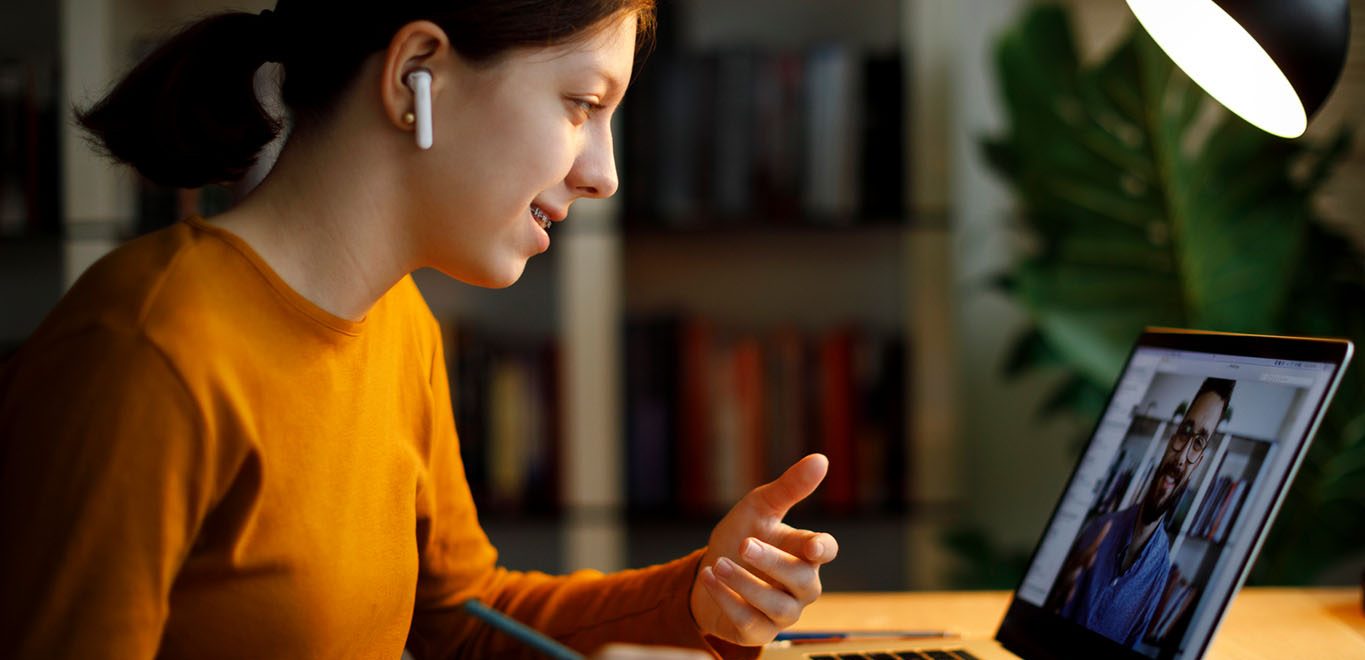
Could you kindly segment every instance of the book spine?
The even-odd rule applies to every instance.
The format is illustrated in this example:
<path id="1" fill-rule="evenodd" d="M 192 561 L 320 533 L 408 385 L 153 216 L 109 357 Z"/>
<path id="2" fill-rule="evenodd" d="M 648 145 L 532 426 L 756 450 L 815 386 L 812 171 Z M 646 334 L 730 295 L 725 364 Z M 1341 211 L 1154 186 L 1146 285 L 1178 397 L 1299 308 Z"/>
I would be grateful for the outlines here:
<path id="1" fill-rule="evenodd" d="M 822 392 L 820 401 L 822 448 L 829 461 L 829 470 L 822 487 L 825 504 L 830 511 L 843 513 L 852 511 L 856 504 L 856 487 L 855 474 L 857 462 L 854 446 L 854 403 L 852 389 L 852 339 L 849 332 L 840 330 L 822 339 L 820 360 Z"/>
<path id="2" fill-rule="evenodd" d="M 708 450 L 711 444 L 710 430 L 712 414 L 709 389 L 710 356 L 712 351 L 712 329 L 704 320 L 695 319 L 686 322 L 680 337 L 680 363 L 678 464 L 679 468 L 679 497 L 682 510 L 688 513 L 709 514 L 709 496 L 711 485 L 708 476 Z"/>

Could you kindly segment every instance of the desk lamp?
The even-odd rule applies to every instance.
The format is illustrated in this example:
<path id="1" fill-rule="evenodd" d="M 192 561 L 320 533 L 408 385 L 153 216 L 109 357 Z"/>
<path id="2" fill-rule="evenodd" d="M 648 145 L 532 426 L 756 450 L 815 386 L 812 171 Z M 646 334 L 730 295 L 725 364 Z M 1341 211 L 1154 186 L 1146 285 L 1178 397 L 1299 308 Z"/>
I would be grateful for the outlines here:
<path id="1" fill-rule="evenodd" d="M 1191 79 L 1231 111 L 1264 131 L 1290 139 L 1302 135 L 1309 119 L 1323 104 L 1342 72 L 1348 47 L 1350 25 L 1348 0 L 1127 0 L 1130 9 L 1152 38 Z"/>

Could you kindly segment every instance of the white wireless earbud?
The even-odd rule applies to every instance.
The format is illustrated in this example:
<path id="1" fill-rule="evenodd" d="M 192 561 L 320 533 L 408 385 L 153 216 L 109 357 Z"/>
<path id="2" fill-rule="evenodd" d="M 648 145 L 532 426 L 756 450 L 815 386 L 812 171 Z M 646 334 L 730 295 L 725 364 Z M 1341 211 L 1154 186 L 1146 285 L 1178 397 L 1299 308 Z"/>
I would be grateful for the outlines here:
<path id="1" fill-rule="evenodd" d="M 431 104 L 431 73 L 425 69 L 417 69 L 407 74 L 405 79 L 408 86 L 413 90 L 415 106 L 414 112 L 417 143 L 420 149 L 427 150 L 433 145 L 432 109 Z"/>

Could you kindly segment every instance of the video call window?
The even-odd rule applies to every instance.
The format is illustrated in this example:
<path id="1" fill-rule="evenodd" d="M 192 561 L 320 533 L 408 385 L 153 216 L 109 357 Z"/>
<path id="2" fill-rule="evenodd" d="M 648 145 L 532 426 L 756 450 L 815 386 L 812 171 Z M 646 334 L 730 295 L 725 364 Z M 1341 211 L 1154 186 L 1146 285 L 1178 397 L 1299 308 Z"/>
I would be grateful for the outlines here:
<path id="1" fill-rule="evenodd" d="M 1237 569 L 1236 562 L 1220 562 L 1245 526 L 1244 503 L 1257 501 L 1262 489 L 1274 486 L 1267 473 L 1305 395 L 1303 388 L 1256 379 L 1219 378 L 1177 373 L 1156 373 L 1140 403 L 1128 411 L 1129 424 L 1108 468 L 1089 493 L 1088 509 L 1042 607 L 1150 657 L 1173 657 L 1180 652 L 1207 586 L 1217 574 Z"/>

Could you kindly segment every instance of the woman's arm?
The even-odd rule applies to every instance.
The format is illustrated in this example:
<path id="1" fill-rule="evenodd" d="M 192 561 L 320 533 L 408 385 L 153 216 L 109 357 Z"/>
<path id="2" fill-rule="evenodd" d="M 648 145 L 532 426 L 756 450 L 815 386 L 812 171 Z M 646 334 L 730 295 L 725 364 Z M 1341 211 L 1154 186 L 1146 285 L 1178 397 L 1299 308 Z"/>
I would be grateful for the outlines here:
<path id="1" fill-rule="evenodd" d="M 427 475 L 420 492 L 418 541 L 421 558 L 420 577 L 409 649 L 419 658 L 445 658 L 456 652 L 474 657 L 515 657 L 530 654 L 528 649 L 460 612 L 459 603 L 471 596 L 581 651 L 589 652 L 610 641 L 711 649 L 726 656 L 756 656 L 757 650 L 734 646 L 713 638 L 705 639 L 692 618 L 688 602 L 702 555 L 700 550 L 668 564 L 606 575 L 591 570 L 564 576 L 509 571 L 496 566 L 497 553 L 480 527 L 459 454 L 442 351 L 437 340 L 431 375 L 433 426 L 430 446 L 426 448 Z"/>
<path id="2" fill-rule="evenodd" d="M 27 348 L 9 364 L 0 405 L 0 525 L 6 537 L 0 557 L 0 658 L 153 658 L 169 613 L 168 594 L 213 496 L 212 448 L 206 446 L 203 419 L 180 379 L 160 351 L 142 337 L 99 327 Z"/>

